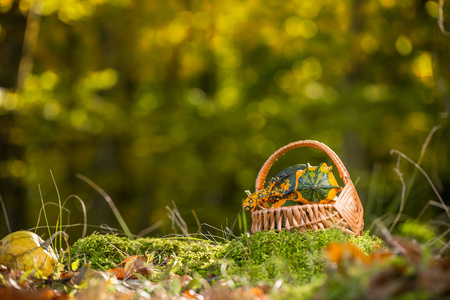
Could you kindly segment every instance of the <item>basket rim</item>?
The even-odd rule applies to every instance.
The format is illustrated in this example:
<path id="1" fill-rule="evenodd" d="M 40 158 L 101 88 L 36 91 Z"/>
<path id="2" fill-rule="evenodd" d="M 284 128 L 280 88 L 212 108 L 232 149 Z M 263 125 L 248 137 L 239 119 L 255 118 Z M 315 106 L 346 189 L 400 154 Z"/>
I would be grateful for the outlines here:
<path id="1" fill-rule="evenodd" d="M 258 174 L 255 184 L 255 190 L 258 191 L 264 188 L 264 184 L 269 171 L 273 164 L 283 155 L 289 151 L 296 148 L 309 147 L 315 148 L 321 150 L 327 154 L 331 159 L 336 166 L 338 170 L 340 177 L 343 181 L 345 186 L 350 180 L 350 176 L 348 172 L 343 163 L 339 157 L 333 150 L 323 143 L 313 140 L 300 140 L 295 142 L 290 143 L 280 148 L 273 153 L 265 162 L 261 168 Z"/>

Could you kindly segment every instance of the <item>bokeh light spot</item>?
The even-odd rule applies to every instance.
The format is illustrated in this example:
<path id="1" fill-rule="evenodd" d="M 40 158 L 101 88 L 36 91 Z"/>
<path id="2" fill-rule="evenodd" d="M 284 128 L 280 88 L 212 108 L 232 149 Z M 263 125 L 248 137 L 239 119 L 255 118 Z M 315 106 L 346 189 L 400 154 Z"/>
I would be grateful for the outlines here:
<path id="1" fill-rule="evenodd" d="M 304 91 L 307 97 L 311 98 L 312 99 L 317 99 L 321 97 L 323 95 L 324 91 L 323 85 L 317 82 L 311 82 L 307 84 Z"/>
<path id="2" fill-rule="evenodd" d="M 18 103 L 19 95 L 15 93 L 11 93 L 7 92 L 4 96 L 0 97 L 1 103 L 0 103 L 6 111 L 11 111 L 16 109 Z"/>
<path id="3" fill-rule="evenodd" d="M 425 52 L 416 57 L 412 63 L 412 69 L 415 75 L 422 78 L 429 77 L 433 75 L 431 55 L 429 53 Z"/>
<path id="4" fill-rule="evenodd" d="M 303 37 L 308 39 L 311 38 L 316 35 L 318 30 L 319 30 L 315 22 L 311 20 L 307 19 L 302 19 L 295 17 L 289 17 L 284 24 L 284 29 L 289 36 L 293 37 L 297 37 L 301 35 Z"/>
<path id="5" fill-rule="evenodd" d="M 11 9 L 13 2 L 13 0 L 0 0 L 0 12 L 6 12 L 10 10 L 8 9 Z"/>
<path id="6" fill-rule="evenodd" d="M 403 35 L 402 35 L 397 38 L 395 45 L 397 51 L 400 55 L 405 56 L 409 55 L 412 51 L 412 44 L 411 40 L 407 37 Z"/>
<path id="7" fill-rule="evenodd" d="M 136 103 L 133 108 L 133 117 L 138 118 L 142 118 L 148 116 L 148 114 L 159 106 L 159 102 L 157 97 L 153 94 L 153 93 L 150 92 L 143 94 Z"/>
<path id="8" fill-rule="evenodd" d="M 314 21 L 307 19 L 303 20 L 302 19 L 299 25 L 299 32 L 301 36 L 308 39 L 313 37 L 317 34 L 318 30 L 318 27 Z"/>
<path id="9" fill-rule="evenodd" d="M 306 78 L 310 80 L 318 80 L 322 75 L 322 67 L 320 61 L 315 57 L 309 57 L 302 62 L 302 66 L 301 69 L 304 76 Z"/>
<path id="10" fill-rule="evenodd" d="M 43 115 L 45 119 L 50 120 L 55 119 L 60 112 L 60 105 L 59 103 L 55 101 L 52 101 L 46 104 L 45 105 L 43 109 Z"/>
<path id="11" fill-rule="evenodd" d="M 366 100 L 373 102 L 380 101 L 386 99 L 387 95 L 387 89 L 384 85 L 378 84 L 370 84 L 366 86 L 365 86 L 363 90 L 363 95 Z"/>
<path id="12" fill-rule="evenodd" d="M 395 6 L 396 2 L 395 0 L 379 0 L 382 5 L 386 8 L 391 8 Z"/>
<path id="13" fill-rule="evenodd" d="M 412 112 L 407 118 L 407 120 L 405 125 L 407 126 L 406 130 L 411 132 L 412 131 L 424 131 L 428 130 L 429 126 L 427 117 L 424 113 L 420 112 Z"/>
<path id="14" fill-rule="evenodd" d="M 113 69 L 109 68 L 102 71 L 98 74 L 98 87 L 103 89 L 107 89 L 110 88 L 116 84 L 118 80 L 118 72 Z"/>
<path id="15" fill-rule="evenodd" d="M 85 111 L 81 109 L 75 109 L 71 111 L 70 116 L 70 122 L 72 126 L 78 129 L 80 129 L 84 127 L 87 121 L 87 115 Z"/>
<path id="16" fill-rule="evenodd" d="M 301 0 L 303 1 L 299 1 L 299 7 L 298 11 L 300 16 L 306 18 L 312 18 L 310 19 L 317 17 L 323 5 L 322 0 Z"/>
<path id="17" fill-rule="evenodd" d="M 40 79 L 41 77 L 41 85 L 42 89 L 47 90 L 52 90 L 56 84 L 58 80 L 58 77 L 54 72 L 50 71 L 45 71 L 45 72 L 41 74 Z"/>
<path id="18" fill-rule="evenodd" d="M 291 17 L 287 19 L 284 24 L 286 33 L 290 36 L 295 37 L 299 36 L 301 31 L 300 25 L 301 21 L 299 18 L 295 17 Z"/>
<path id="19" fill-rule="evenodd" d="M 438 17 L 438 12 L 439 6 L 437 2 L 433 1 L 427 1 L 425 4 L 425 8 L 427 12 L 431 17 L 436 18 Z"/>
<path id="20" fill-rule="evenodd" d="M 221 108 L 228 108 L 234 105 L 238 102 L 239 98 L 239 92 L 236 88 L 232 86 L 228 86 L 221 89 L 217 95 L 217 101 Z"/>
<path id="21" fill-rule="evenodd" d="M 377 40 L 373 36 L 369 35 L 365 35 L 361 40 L 360 44 L 361 48 L 364 52 L 368 54 L 372 54 L 379 50 L 379 44 Z"/>
<path id="22" fill-rule="evenodd" d="M 187 96 L 187 100 L 193 105 L 198 105 L 204 102 L 206 96 L 204 91 L 198 88 L 194 88 L 190 90 Z"/>
<path id="23" fill-rule="evenodd" d="M 179 22 L 173 22 L 168 28 L 168 32 L 167 32 L 169 40 L 172 44 L 177 44 L 181 42 L 186 36 L 187 32 L 187 25 L 183 23 Z"/>
<path id="24" fill-rule="evenodd" d="M 10 160 L 8 163 L 8 170 L 9 172 L 12 176 L 17 178 L 25 176 L 27 171 L 27 165 L 21 160 L 16 159 L 14 160 Z"/>

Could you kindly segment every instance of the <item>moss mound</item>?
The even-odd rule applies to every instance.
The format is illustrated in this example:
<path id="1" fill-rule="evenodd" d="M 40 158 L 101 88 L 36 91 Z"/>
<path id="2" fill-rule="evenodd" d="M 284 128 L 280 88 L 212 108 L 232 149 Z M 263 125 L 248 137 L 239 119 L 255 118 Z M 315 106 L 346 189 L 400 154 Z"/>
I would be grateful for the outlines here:
<path id="1" fill-rule="evenodd" d="M 273 283 L 281 278 L 284 282 L 301 283 L 308 283 L 314 278 L 323 274 L 324 269 L 329 262 L 323 253 L 324 248 L 329 244 L 333 242 L 351 242 L 361 248 L 364 252 L 368 253 L 383 246 L 383 242 L 379 238 L 372 236 L 367 232 L 362 236 L 358 237 L 350 236 L 337 229 L 333 229 L 304 232 L 305 233 L 284 231 L 277 233 L 273 230 L 268 232 L 261 232 L 248 236 L 242 236 L 235 240 L 230 242 L 228 246 L 229 251 L 227 256 L 233 263 L 228 269 L 229 274 L 233 274 L 251 279 L 251 284 L 255 284 L 259 282 Z"/>
<path id="2" fill-rule="evenodd" d="M 115 235 L 108 234 L 102 235 L 95 233 L 74 243 L 70 250 L 70 256 L 73 258 L 77 257 L 91 263 L 91 268 L 104 271 L 113 268 L 122 261 L 129 255 L 146 254 L 152 256 L 155 266 L 164 267 L 164 269 L 177 267 L 178 273 L 184 273 L 189 271 L 193 271 L 205 276 L 209 271 L 213 263 L 218 259 L 223 257 L 225 250 L 225 246 L 208 240 L 204 240 L 188 238 L 141 238 L 133 240 Z"/>
<path id="3" fill-rule="evenodd" d="M 129 255 L 146 254 L 153 257 L 153 265 L 160 271 L 179 274 L 196 273 L 204 277 L 209 275 L 228 276 L 246 278 L 253 284 L 260 282 L 273 283 L 280 279 L 286 282 L 305 283 L 322 274 L 328 262 L 323 253 L 324 248 L 331 242 L 352 242 L 367 253 L 379 248 L 383 244 L 381 240 L 367 233 L 360 237 L 355 237 L 348 235 L 337 229 L 305 232 L 292 232 L 285 231 L 278 233 L 274 231 L 262 232 L 251 235 L 244 234 L 229 242 L 219 243 L 208 240 L 191 238 L 143 238 L 132 240 L 127 238 L 109 234 L 103 235 L 96 233 L 77 241 L 70 250 L 70 257 L 84 259 L 91 264 L 92 268 L 104 271 L 114 267 Z"/>

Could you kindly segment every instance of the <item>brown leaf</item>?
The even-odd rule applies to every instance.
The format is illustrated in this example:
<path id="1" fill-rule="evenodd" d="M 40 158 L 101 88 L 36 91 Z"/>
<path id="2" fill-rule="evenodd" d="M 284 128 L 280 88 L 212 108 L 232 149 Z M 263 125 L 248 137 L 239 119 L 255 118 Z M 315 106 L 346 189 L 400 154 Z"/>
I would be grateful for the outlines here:
<path id="1" fill-rule="evenodd" d="M 360 249 L 352 243 L 345 243 L 341 244 L 337 243 L 330 243 L 326 249 L 325 252 L 330 261 L 336 263 L 340 269 L 345 265 L 352 264 L 361 264 L 368 267 L 377 262 L 381 262 L 391 258 L 392 257 L 392 253 L 388 251 L 381 251 L 372 253 L 369 255 L 366 254 Z"/>
<path id="2" fill-rule="evenodd" d="M 119 267 L 112 269 L 107 270 L 106 272 L 114 276 L 120 280 L 134 279 L 138 278 L 134 274 L 139 273 L 137 274 L 147 275 L 151 274 L 151 263 L 148 263 L 147 255 L 136 255 L 132 256 L 128 256 L 125 260 L 118 264 Z"/>
<path id="3" fill-rule="evenodd" d="M 48 288 L 39 289 L 35 291 L 31 291 L 13 288 L 14 287 L 8 287 L 6 288 L 0 288 L 0 299 L 5 300 L 53 300 L 68 299 L 68 296 L 60 292 L 52 290 Z"/>
<path id="4" fill-rule="evenodd" d="M 119 268 L 110 269 L 106 271 L 104 272 L 109 274 L 116 277 L 117 279 L 122 280 L 123 280 L 125 271 L 125 269 L 121 267 L 117 267 Z"/>

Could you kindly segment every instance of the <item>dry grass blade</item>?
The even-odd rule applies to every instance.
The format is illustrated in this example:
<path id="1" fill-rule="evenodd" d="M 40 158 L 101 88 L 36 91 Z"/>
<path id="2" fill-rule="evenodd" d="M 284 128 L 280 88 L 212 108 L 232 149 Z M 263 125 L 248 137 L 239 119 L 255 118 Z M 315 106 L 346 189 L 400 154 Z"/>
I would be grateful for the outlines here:
<path id="1" fill-rule="evenodd" d="M 4 203 L 3 199 L 0 193 L 0 201 L 2 208 L 5 218 L 6 225 L 8 230 L 8 233 L 11 233 L 11 230 L 9 221 L 8 217 Z"/>
<path id="2" fill-rule="evenodd" d="M 83 239 L 86 235 L 87 231 L 87 213 L 86 208 L 84 202 L 79 196 L 75 195 L 70 195 L 70 196 L 66 198 L 63 204 L 63 207 L 69 199 L 74 198 L 77 200 L 78 200 L 82 207 L 82 210 L 84 219 L 84 223 L 82 237 Z"/>
<path id="3" fill-rule="evenodd" d="M 106 232 L 112 235 L 117 234 L 119 230 L 110 226 L 107 224 L 100 224 L 99 228 L 103 231 L 101 232 Z"/>
<path id="4" fill-rule="evenodd" d="M 410 158 L 398 150 L 392 149 L 390 152 L 391 155 L 395 153 L 405 159 L 417 168 L 424 176 L 430 185 L 439 201 L 440 201 L 449 219 L 450 219 L 450 212 L 444 201 L 437 190 L 431 179 L 425 171 L 416 163 Z"/>
<path id="5" fill-rule="evenodd" d="M 149 227 L 146 228 L 140 231 L 137 236 L 139 237 L 143 237 L 149 233 L 154 231 L 161 226 L 162 226 L 163 222 L 161 219 L 154 224 Z"/>
<path id="6" fill-rule="evenodd" d="M 55 233 L 60 231 L 59 229 L 63 230 L 62 229 L 62 220 L 60 224 L 59 219 L 61 215 L 61 221 L 62 219 L 62 212 L 63 210 L 67 212 L 67 224 L 70 224 L 70 210 L 66 208 L 62 207 L 60 203 L 49 202 L 45 203 L 43 201 L 42 195 L 41 193 L 41 198 L 42 204 L 39 213 L 37 223 L 35 227 L 30 229 L 31 230 L 36 230 L 40 228 L 39 223 L 40 225 L 40 220 L 42 213 L 44 213 L 46 224 L 45 228 L 48 230 L 49 236 L 52 236 L 50 229 L 55 227 Z M 51 226 L 49 225 L 47 217 L 45 207 L 48 205 L 52 205 L 56 206 L 59 210 L 58 222 L 57 222 L 55 226 Z M 62 241 L 60 239 L 60 245 Z M 40 188 L 39 186 L 39 190 L 40 192 Z M 57 241 L 54 242 L 57 243 Z"/>
<path id="7" fill-rule="evenodd" d="M 193 215 L 199 229 L 199 230 L 201 229 L 201 225 L 199 219 L 197 215 L 193 209 L 191 209 L 191 211 Z"/>
<path id="8" fill-rule="evenodd" d="M 126 236 L 131 239 L 134 238 L 132 234 L 114 203 L 109 195 L 102 189 L 91 180 L 85 176 L 84 176 L 80 174 L 76 174 L 76 177 L 84 181 L 85 182 L 97 191 L 103 197 L 110 207 L 122 228 Z"/>
<path id="9" fill-rule="evenodd" d="M 396 216 L 389 230 L 392 231 L 393 227 L 394 229 L 399 220 L 403 212 L 404 206 L 405 206 L 406 190 L 406 183 L 405 183 L 403 175 L 400 170 L 400 158 L 399 156 L 397 162 L 397 166 L 394 170 L 397 174 L 401 183 L 402 187 L 400 205 L 399 211 Z"/>
<path id="10" fill-rule="evenodd" d="M 189 237 L 190 235 L 188 231 L 188 228 L 186 223 L 181 216 L 174 202 L 172 200 L 173 208 L 172 210 L 169 206 L 165 206 L 168 211 L 168 216 L 172 221 L 172 230 L 175 230 L 175 224 L 179 227 L 182 232 L 184 236 Z"/>

